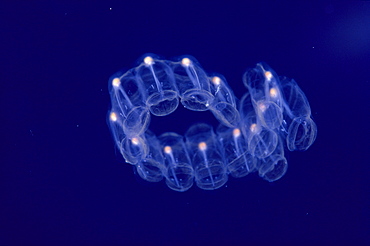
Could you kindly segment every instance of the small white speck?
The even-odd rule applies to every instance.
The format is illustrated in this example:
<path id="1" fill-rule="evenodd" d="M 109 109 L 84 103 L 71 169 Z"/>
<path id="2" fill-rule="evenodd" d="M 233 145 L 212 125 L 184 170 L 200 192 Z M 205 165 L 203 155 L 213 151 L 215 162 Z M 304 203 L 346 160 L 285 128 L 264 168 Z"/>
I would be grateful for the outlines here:
<path id="1" fill-rule="evenodd" d="M 76 127 L 78 128 L 79 126 L 77 123 Z"/>

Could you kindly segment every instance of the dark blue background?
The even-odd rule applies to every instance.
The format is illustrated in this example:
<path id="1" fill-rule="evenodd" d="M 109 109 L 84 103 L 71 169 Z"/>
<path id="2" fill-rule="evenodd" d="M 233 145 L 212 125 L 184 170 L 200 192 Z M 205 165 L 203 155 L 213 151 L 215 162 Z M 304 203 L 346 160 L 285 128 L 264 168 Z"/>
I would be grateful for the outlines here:
<path id="1" fill-rule="evenodd" d="M 0 245 L 279 245 L 370 245 L 369 141 L 370 2 L 314 3 L 267 1 L 256 4 L 227 1 L 85 1 L 72 1 L 5 1 L 1 8 L 0 87 L 1 113 L 0 206 Z M 239 99 L 245 91 L 240 78 L 245 70 L 260 61 L 265 61 L 278 73 L 295 79 L 308 97 L 318 129 L 318 139 L 308 151 L 288 154 L 289 168 L 287 174 L 276 183 L 268 183 L 254 174 L 241 179 L 230 179 L 226 186 L 215 191 L 203 191 L 195 186 L 185 193 L 173 192 L 162 183 L 156 184 L 146 183 L 136 176 L 115 150 L 106 122 L 110 101 L 107 89 L 108 78 L 119 69 L 135 67 L 137 58 L 148 52 L 156 53 L 167 58 L 187 54 L 196 57 L 206 71 L 224 74 Z M 184 132 L 199 114 L 183 110 L 174 115 L 160 119 L 153 117 L 151 128 L 157 134 L 166 131 Z"/>

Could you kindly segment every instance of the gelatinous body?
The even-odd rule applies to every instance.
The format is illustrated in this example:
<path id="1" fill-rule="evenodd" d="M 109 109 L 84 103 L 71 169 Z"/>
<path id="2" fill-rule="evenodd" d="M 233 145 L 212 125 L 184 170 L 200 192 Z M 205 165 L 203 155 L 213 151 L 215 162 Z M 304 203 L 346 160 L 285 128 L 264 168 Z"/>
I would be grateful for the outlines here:
<path id="1" fill-rule="evenodd" d="M 127 71 L 114 74 L 109 81 L 109 87 L 112 107 L 108 114 L 108 122 L 115 144 L 127 163 L 132 164 L 141 178 L 150 182 L 158 182 L 164 179 L 168 187 L 173 190 L 182 192 L 191 188 L 194 182 L 200 189 L 213 190 L 221 187 L 227 182 L 229 174 L 233 177 L 240 178 L 256 171 L 265 180 L 272 182 L 278 180 L 286 173 L 288 165 L 284 150 L 307 150 L 316 139 L 317 128 L 311 116 L 311 110 L 306 96 L 293 79 L 279 77 L 266 63 L 258 63 L 256 67 L 248 69 L 243 76 L 243 83 L 247 89 L 242 99 L 238 100 L 222 75 L 208 75 L 194 58 L 183 57 L 177 61 L 163 60 L 153 54 L 144 57 L 138 66 Z M 215 131 L 212 125 L 200 123 L 190 126 L 184 136 L 171 132 L 164 133 L 158 137 L 148 129 L 151 115 L 171 117 L 171 113 L 177 109 L 179 102 L 186 108 L 193 111 L 211 111 L 220 124 Z"/>

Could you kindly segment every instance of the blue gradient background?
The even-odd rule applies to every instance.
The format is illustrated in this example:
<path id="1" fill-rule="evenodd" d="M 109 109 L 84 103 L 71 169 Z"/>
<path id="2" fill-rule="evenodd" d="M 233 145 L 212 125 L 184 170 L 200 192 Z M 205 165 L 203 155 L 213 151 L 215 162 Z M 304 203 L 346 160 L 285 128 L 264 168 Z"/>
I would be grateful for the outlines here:
<path id="1" fill-rule="evenodd" d="M 265 1 L 258 3 L 223 1 L 85 1 L 4 1 L 1 8 L 0 84 L 1 126 L 0 191 L 0 245 L 370 245 L 369 136 L 370 1 L 308 3 L 304 2 Z M 230 178 L 227 185 L 215 191 L 204 191 L 195 186 L 185 193 L 174 192 L 166 187 L 164 183 L 152 184 L 140 180 L 115 149 L 106 121 L 110 101 L 107 89 L 108 78 L 119 70 L 136 66 L 136 60 L 148 51 L 169 58 L 186 54 L 194 56 L 207 72 L 218 72 L 225 76 L 238 98 L 245 92 L 241 78 L 246 68 L 255 66 L 258 61 L 265 61 L 279 74 L 294 78 L 309 99 L 314 119 L 318 127 L 318 138 L 309 151 L 288 153 L 289 168 L 287 174 L 278 182 L 268 183 L 254 174 L 241 179 Z M 179 109 L 175 114 L 163 118 L 153 117 L 150 128 L 157 134 L 167 131 L 176 131 L 182 135 L 192 122 L 203 121 L 216 125 L 212 115 Z"/>

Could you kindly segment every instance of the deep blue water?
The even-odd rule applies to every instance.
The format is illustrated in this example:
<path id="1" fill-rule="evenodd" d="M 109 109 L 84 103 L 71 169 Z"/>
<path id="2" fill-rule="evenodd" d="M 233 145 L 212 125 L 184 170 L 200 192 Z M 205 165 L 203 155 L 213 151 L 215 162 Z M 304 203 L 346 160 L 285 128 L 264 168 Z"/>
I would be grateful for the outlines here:
<path id="1" fill-rule="evenodd" d="M 0 77 L 1 123 L 0 196 L 0 245 L 314 245 L 370 245 L 369 136 L 370 1 L 311 3 L 272 1 L 256 4 L 221 1 L 188 2 L 184 1 L 96 1 L 87 3 L 63 1 L 14 2 L 2 5 L 1 15 Z M 150 51 L 168 59 L 182 55 L 193 55 L 207 72 L 216 72 L 224 75 L 239 99 L 245 91 L 241 78 L 246 68 L 255 66 L 256 62 L 265 61 L 279 74 L 294 78 L 305 93 L 310 103 L 313 117 L 318 127 L 318 138 L 308 151 L 287 153 L 289 168 L 284 178 L 270 184 L 254 173 L 240 179 L 230 178 L 226 186 L 214 191 L 204 191 L 195 186 L 182 194 L 168 189 L 164 183 L 147 183 L 134 174 L 131 165 L 126 164 L 114 145 L 106 120 L 110 102 L 108 79 L 115 71 L 136 67 L 138 58 Z M 167 118 L 153 118 L 150 127 L 156 134 L 168 131 L 177 131 L 182 135 L 199 114 L 181 109 L 175 116 L 182 122 L 174 124 L 170 114 Z M 204 113 L 203 118 L 216 125 L 212 115 Z"/>

